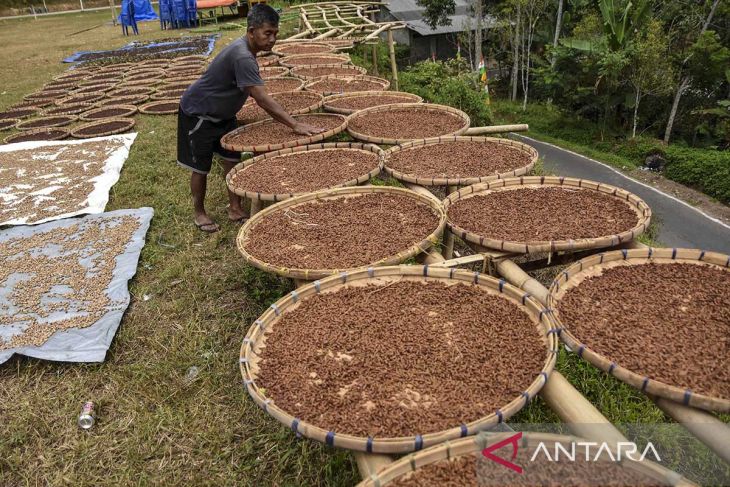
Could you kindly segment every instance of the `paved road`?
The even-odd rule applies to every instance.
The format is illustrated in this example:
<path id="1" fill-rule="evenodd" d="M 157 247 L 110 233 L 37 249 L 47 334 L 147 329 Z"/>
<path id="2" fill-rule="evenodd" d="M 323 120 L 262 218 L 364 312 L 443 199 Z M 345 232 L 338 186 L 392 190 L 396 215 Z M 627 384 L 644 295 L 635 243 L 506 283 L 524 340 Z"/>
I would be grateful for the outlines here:
<path id="1" fill-rule="evenodd" d="M 730 226 L 704 213 L 672 196 L 623 174 L 607 165 L 556 146 L 523 136 L 514 134 L 515 137 L 536 148 L 544 160 L 546 171 L 561 175 L 593 180 L 620 187 L 640 196 L 652 209 L 653 219 L 659 226 L 658 240 L 663 245 L 671 247 L 696 248 L 730 254 Z"/>

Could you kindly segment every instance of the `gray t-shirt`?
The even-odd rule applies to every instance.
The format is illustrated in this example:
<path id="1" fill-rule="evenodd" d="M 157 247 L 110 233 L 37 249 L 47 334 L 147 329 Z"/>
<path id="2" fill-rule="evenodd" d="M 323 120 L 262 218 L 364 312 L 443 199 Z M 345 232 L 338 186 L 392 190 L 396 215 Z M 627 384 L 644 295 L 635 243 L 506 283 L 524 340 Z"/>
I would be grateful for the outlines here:
<path id="1" fill-rule="evenodd" d="M 265 84 L 260 76 L 258 64 L 255 55 L 250 51 L 246 38 L 242 37 L 234 41 L 219 53 L 202 76 L 186 90 L 181 99 L 181 107 L 183 112 L 191 116 L 198 116 L 217 121 L 232 119 L 244 104 L 248 96 L 248 87 Z"/>

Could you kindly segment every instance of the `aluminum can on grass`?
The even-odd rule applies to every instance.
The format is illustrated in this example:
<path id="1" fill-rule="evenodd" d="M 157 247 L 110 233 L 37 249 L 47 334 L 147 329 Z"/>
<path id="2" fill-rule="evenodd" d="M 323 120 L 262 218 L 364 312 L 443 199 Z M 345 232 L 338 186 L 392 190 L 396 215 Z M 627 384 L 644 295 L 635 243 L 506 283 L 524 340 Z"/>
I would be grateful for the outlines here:
<path id="1" fill-rule="evenodd" d="M 78 425 L 83 429 L 88 430 L 94 425 L 95 421 L 95 405 L 92 401 L 88 401 L 84 403 L 82 408 L 81 413 L 78 419 Z"/>

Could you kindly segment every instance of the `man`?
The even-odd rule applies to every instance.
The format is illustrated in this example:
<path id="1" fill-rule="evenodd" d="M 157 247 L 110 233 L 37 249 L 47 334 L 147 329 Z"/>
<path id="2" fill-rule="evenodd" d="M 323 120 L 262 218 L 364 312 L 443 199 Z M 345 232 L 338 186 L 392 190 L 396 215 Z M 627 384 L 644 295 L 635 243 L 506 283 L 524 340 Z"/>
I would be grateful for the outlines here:
<path id="1" fill-rule="evenodd" d="M 240 160 L 240 153 L 224 150 L 219 142 L 222 136 L 236 128 L 236 114 L 250 96 L 275 120 L 290 127 L 298 134 L 311 135 L 323 131 L 318 128 L 298 122 L 292 117 L 272 98 L 265 91 L 256 59 L 257 52 L 272 50 L 278 33 L 279 16 L 273 8 L 264 4 L 256 4 L 248 14 L 246 35 L 236 40 L 222 50 L 199 80 L 190 86 L 182 96 L 178 118 L 178 164 L 191 171 L 190 186 L 193 200 L 194 222 L 197 228 L 208 233 L 216 232 L 221 228 L 205 211 L 204 202 L 207 184 L 207 175 L 211 168 L 214 152 L 220 156 L 226 175 Z M 228 217 L 233 222 L 242 223 L 246 216 L 239 197 L 229 191 Z"/>

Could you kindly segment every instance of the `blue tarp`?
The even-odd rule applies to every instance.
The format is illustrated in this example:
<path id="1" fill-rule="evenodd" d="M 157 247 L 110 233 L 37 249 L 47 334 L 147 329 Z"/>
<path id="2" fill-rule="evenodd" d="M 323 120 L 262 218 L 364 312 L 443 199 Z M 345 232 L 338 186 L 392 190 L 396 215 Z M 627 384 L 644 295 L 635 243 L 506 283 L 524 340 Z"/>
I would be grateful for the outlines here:
<path id="1" fill-rule="evenodd" d="M 134 10 L 134 20 L 138 22 L 145 21 L 152 21 L 160 19 L 154 10 L 149 0 L 122 0 L 121 11 L 124 12 L 128 2 L 132 2 Z M 122 16 L 121 13 L 118 17 L 118 21 L 122 23 Z"/>
<path id="2" fill-rule="evenodd" d="M 164 46 L 168 47 L 161 53 L 190 50 L 194 49 L 180 45 L 190 39 L 190 37 L 183 37 L 173 41 L 169 40 L 162 42 L 156 42 L 142 45 L 138 42 L 132 42 L 119 49 L 106 51 L 79 51 L 74 53 L 63 60 L 64 63 L 72 63 L 83 62 L 81 59 L 83 55 L 93 53 L 116 52 L 131 49 L 140 49 Z M 208 46 L 206 50 L 200 54 L 208 56 L 213 50 L 215 46 L 215 42 L 220 38 L 220 34 L 211 34 L 207 36 L 199 36 L 207 38 Z M 161 54 L 158 50 L 157 54 Z"/>

